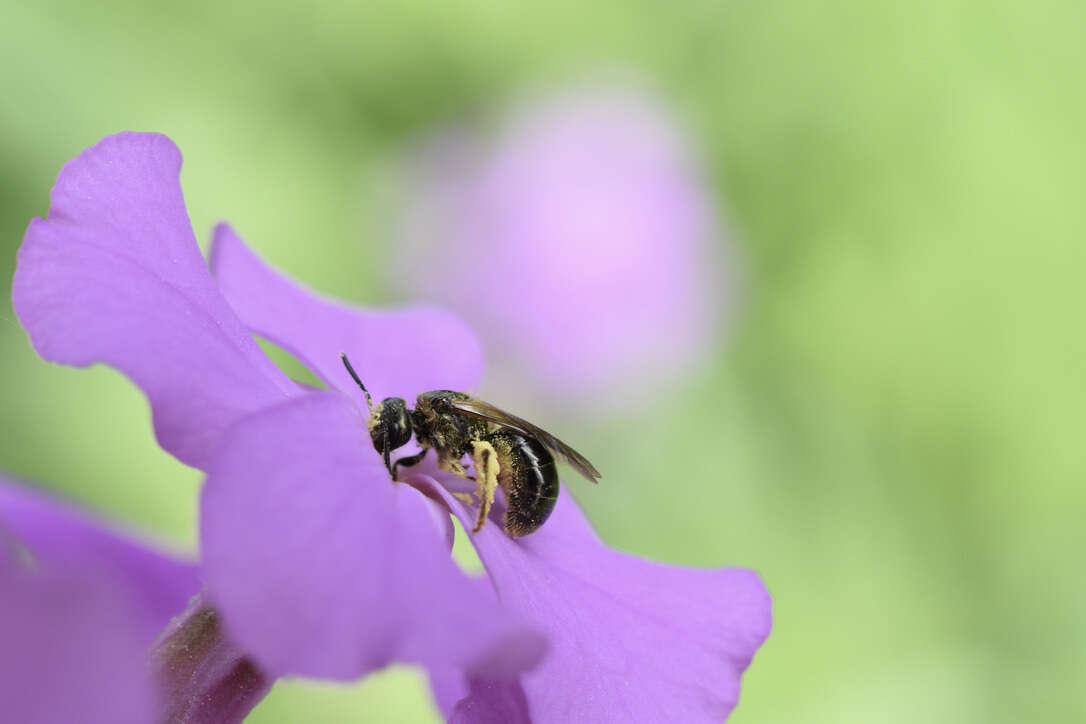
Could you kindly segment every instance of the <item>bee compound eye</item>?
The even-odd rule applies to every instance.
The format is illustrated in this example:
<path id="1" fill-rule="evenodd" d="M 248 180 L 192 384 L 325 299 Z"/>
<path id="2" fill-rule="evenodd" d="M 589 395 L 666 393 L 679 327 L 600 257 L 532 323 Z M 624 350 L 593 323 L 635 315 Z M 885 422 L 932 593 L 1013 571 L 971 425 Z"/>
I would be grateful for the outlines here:
<path id="1" fill-rule="evenodd" d="M 389 438 L 391 448 L 398 448 L 406 444 L 410 440 L 412 433 L 409 418 L 405 415 L 397 420 L 396 424 L 390 426 Z"/>
<path id="2" fill-rule="evenodd" d="M 412 433 L 412 422 L 405 401 L 401 398 L 386 398 L 379 407 L 381 413 L 380 424 L 382 437 L 387 434 L 390 449 L 395 449 L 404 445 L 410 440 Z"/>

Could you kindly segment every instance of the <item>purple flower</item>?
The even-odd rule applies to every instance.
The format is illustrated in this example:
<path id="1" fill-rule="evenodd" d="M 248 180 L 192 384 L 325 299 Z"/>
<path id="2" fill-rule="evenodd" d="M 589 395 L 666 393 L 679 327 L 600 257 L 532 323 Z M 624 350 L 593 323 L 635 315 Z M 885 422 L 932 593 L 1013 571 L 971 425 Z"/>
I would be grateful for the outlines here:
<path id="1" fill-rule="evenodd" d="M 146 653 L 164 626 L 199 589 L 195 566 L 172 559 L 109 531 L 86 517 L 26 488 L 0 478 L 0 703 L 4 721 L 46 724 L 75 721 L 108 724 L 143 724 L 154 719 L 156 698 Z"/>
<path id="2" fill-rule="evenodd" d="M 125 134 L 105 139 L 65 166 L 58 179 L 48 219 L 32 221 L 20 253 L 14 288 L 15 309 L 43 358 L 80 366 L 102 361 L 127 373 L 151 400 L 158 439 L 165 449 L 208 473 L 201 502 L 202 575 L 228 632 L 271 677 L 289 673 L 349 680 L 394 661 L 421 663 L 431 671 L 441 706 L 482 718 L 510 700 L 532 721 L 657 720 L 656 711 L 688 713 L 687 721 L 719 720 L 735 706 L 740 674 L 770 630 L 769 598 L 755 574 L 739 570 L 693 571 L 649 563 L 611 551 L 598 541 L 568 496 L 563 496 L 550 522 L 533 535 L 514 542 L 492 523 L 472 538 L 489 572 L 485 581 L 467 576 L 450 560 L 451 512 L 466 520 L 474 513 L 449 493 L 465 481 L 436 471 L 432 456 L 401 484 L 391 482 L 366 432 L 367 411 L 338 354 L 346 352 L 377 399 L 439 388 L 471 390 L 483 368 L 480 347 L 467 327 L 439 309 L 417 307 L 390 313 L 368 312 L 313 296 L 262 263 L 226 225 L 216 229 L 209 276 L 189 226 L 178 182 L 180 155 L 169 140 L 159 135 Z M 311 391 L 287 379 L 260 351 L 249 334 L 254 332 L 291 351 L 328 386 Z"/>
<path id="3" fill-rule="evenodd" d="M 465 689 L 470 695 L 459 703 L 456 712 L 520 711 L 520 718 L 463 718 L 458 721 L 603 722 L 721 721 L 738 700 L 740 676 L 771 629 L 769 597 L 755 573 L 740 569 L 695 570 L 664 565 L 613 551 L 602 544 L 567 493 L 563 493 L 552 517 L 537 533 L 520 540 L 509 539 L 497 526 L 487 526 L 472 539 L 502 602 L 548 628 L 552 649 L 540 666 L 512 684 L 439 672 L 443 686 Z M 466 527 L 474 520 L 473 513 L 432 479 L 415 482 L 442 497 Z"/>
<path id="4" fill-rule="evenodd" d="M 459 312 L 485 333 L 488 355 L 536 377 L 564 399 L 607 395 L 635 376 L 650 390 L 672 382 L 692 366 L 714 339 L 723 289 L 716 272 L 719 235 L 711 199 L 680 127 L 657 98 L 631 87 L 593 86 L 569 90 L 523 104 L 507 116 L 492 140 L 470 132 L 449 135 L 423 153 L 409 175 L 398 277 L 416 297 L 438 301 Z M 443 270 L 441 274 L 411 274 L 422 265 Z"/>

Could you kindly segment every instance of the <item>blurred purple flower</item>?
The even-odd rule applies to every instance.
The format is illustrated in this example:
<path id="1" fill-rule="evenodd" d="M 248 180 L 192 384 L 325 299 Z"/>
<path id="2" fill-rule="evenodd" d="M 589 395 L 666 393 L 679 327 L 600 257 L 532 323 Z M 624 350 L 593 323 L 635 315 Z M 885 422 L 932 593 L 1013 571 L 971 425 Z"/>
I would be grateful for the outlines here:
<path id="1" fill-rule="evenodd" d="M 463 575 L 448 555 L 453 533 L 449 513 L 470 514 L 449 492 L 464 481 L 433 470 L 411 476 L 411 485 L 393 485 L 370 443 L 358 390 L 340 365 L 339 352 L 346 351 L 376 397 L 412 397 L 428 388 L 472 389 L 482 369 L 481 349 L 468 328 L 441 310 L 425 307 L 378 314 L 317 298 L 264 265 L 227 226 L 217 227 L 210 261 L 217 285 L 204 267 L 187 218 L 178 181 L 180 155 L 168 138 L 150 134 L 124 134 L 105 139 L 65 166 L 58 179 L 48 219 L 32 221 L 20 253 L 14 288 L 15 308 L 41 356 L 78 366 L 102 361 L 123 371 L 145 391 L 153 408 L 157 437 L 166 450 L 209 473 L 201 501 L 202 563 L 209 598 L 221 613 L 228 632 L 267 673 L 351 679 L 394 661 L 423 663 L 433 674 L 436 696 L 443 707 L 491 711 L 494 690 L 510 691 L 534 722 L 651 718 L 656 706 L 693 714 L 688 720 L 720 720 L 734 705 L 741 673 L 769 631 L 769 597 L 755 574 L 739 570 L 691 571 L 649 563 L 611 551 L 596 539 L 568 496 L 563 496 L 547 527 L 525 540 L 513 541 L 492 524 L 472 538 L 490 574 L 486 582 Z M 249 331 L 287 348 L 330 388 L 312 391 L 289 380 L 260 352 Z"/>
<path id="2" fill-rule="evenodd" d="M 79 722 L 110 724 L 144 724 L 155 719 L 156 696 L 147 662 L 148 649 L 166 624 L 199 589 L 195 566 L 163 555 L 113 533 L 83 515 L 25 487 L 0 478 L 0 691 L 5 721 L 44 724 Z"/>
<path id="3" fill-rule="evenodd" d="M 514 366 L 513 379 L 529 374 L 566 398 L 600 398 L 634 377 L 650 385 L 674 384 L 715 342 L 722 303 L 728 292 L 718 258 L 720 237 L 712 201 L 681 128 L 659 99 L 631 87 L 604 86 L 575 89 L 535 100 L 512 111 L 491 140 L 469 131 L 449 134 L 423 152 L 408 175 L 399 278 L 415 297 L 446 304 L 483 331 L 489 360 Z"/>

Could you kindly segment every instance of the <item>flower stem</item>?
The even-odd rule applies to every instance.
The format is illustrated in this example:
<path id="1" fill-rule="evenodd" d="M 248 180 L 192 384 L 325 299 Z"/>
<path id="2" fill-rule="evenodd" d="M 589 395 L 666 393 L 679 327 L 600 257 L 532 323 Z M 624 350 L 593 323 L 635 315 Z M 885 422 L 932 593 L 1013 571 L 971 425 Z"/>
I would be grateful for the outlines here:
<path id="1" fill-rule="evenodd" d="M 252 709 L 269 691 L 273 682 L 246 658 L 243 651 L 223 634 L 218 614 L 200 593 L 191 599 L 185 611 L 169 623 L 153 647 L 151 655 L 152 667 L 160 687 L 161 698 L 159 724 L 239 724 Z"/>

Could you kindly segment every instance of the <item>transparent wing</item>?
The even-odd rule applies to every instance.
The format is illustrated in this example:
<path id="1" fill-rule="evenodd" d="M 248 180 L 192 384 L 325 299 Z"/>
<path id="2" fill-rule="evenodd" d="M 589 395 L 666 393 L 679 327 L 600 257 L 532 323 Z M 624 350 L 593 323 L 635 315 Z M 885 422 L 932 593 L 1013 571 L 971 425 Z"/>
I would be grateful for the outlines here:
<path id="1" fill-rule="evenodd" d="M 586 458 L 553 435 L 523 419 L 478 399 L 470 398 L 466 399 L 451 399 L 447 401 L 450 406 L 465 414 L 508 428 L 534 438 L 551 451 L 563 459 L 585 478 L 594 483 L 602 476 Z"/>

